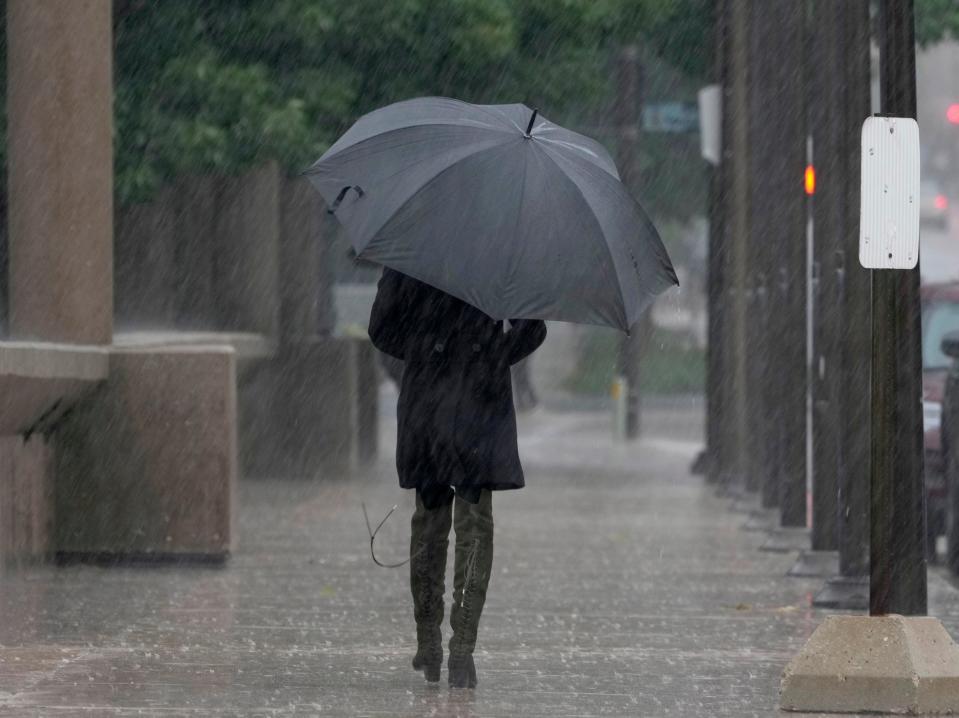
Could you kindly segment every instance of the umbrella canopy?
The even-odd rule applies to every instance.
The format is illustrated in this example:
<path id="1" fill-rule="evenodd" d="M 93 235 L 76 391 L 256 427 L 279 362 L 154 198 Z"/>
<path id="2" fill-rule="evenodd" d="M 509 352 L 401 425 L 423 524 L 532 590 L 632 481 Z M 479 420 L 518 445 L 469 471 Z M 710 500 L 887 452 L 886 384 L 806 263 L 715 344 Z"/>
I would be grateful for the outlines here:
<path id="1" fill-rule="evenodd" d="M 462 299 L 496 319 L 548 319 L 613 326 L 628 331 L 657 294 L 678 282 L 665 248 L 648 217 L 620 181 L 613 160 L 598 142 L 553 124 L 523 105 L 476 105 L 445 98 L 421 98 L 393 104 L 361 117 L 306 173 L 344 227 L 357 255 L 412 276 Z"/>

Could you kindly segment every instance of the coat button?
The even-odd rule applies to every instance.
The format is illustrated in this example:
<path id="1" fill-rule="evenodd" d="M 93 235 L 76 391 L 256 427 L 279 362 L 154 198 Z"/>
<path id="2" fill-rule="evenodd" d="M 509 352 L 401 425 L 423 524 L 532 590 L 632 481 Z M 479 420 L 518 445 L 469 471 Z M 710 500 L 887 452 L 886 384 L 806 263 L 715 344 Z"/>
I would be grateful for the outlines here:
<path id="1" fill-rule="evenodd" d="M 434 351 L 437 352 L 443 352 L 444 348 L 444 344 L 441 342 L 437 342 L 434 346 Z"/>
<path id="2" fill-rule="evenodd" d="M 476 343 L 472 344 L 472 349 L 474 353 L 478 352 L 482 349 L 481 348 L 480 344 Z"/>

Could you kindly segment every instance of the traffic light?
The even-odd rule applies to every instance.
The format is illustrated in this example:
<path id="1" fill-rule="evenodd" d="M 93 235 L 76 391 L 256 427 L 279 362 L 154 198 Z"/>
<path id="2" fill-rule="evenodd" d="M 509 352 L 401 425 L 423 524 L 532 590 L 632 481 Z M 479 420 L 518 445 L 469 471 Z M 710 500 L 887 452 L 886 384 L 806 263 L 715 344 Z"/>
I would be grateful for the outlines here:
<path id="1" fill-rule="evenodd" d="M 808 164 L 805 170 L 804 179 L 805 191 L 807 195 L 814 195 L 816 188 L 816 175 L 814 165 Z"/>
<path id="2" fill-rule="evenodd" d="M 959 103 L 952 103 L 947 109 L 946 116 L 948 121 L 952 124 L 959 124 Z"/>

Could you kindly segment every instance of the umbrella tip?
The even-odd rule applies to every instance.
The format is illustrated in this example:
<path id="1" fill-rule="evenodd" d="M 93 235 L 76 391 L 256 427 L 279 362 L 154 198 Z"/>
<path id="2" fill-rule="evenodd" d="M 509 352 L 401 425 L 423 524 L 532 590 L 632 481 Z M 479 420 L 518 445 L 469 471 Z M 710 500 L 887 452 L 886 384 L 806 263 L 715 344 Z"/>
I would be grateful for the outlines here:
<path id="1" fill-rule="evenodd" d="M 525 133 L 525 138 L 531 138 L 531 131 L 536 118 L 538 114 L 538 108 L 534 108 Z"/>

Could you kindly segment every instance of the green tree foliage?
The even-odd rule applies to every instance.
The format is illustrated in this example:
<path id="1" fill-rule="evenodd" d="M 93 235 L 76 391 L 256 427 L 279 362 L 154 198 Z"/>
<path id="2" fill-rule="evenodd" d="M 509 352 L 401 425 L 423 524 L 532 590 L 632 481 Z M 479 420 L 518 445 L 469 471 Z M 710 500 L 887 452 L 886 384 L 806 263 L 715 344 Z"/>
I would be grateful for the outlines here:
<path id="1" fill-rule="evenodd" d="M 551 118 L 589 129 L 607 122 L 612 93 L 610 53 L 619 43 L 636 43 L 689 78 L 688 86 L 647 84 L 646 100 L 688 98 L 709 69 L 710 0 L 114 0 L 116 103 L 116 162 L 118 198 L 122 203 L 146 198 L 177 173 L 217 171 L 233 173 L 272 157 L 294 172 L 319 155 L 357 116 L 382 104 L 417 95 L 440 94 L 481 102 L 522 101 L 542 107 Z M 680 217 L 698 202 L 702 187 L 694 152 L 694 141 L 643 142 L 643 165 L 652 204 L 660 214 Z M 921 45 L 959 36 L 959 0 L 916 0 L 917 37 Z M 678 201 L 672 189 L 679 186 L 699 188 Z M 5 69 L 5 33 L 0 35 L 0 70 Z M 5 126 L 5 111 L 0 100 L 0 130 Z M 5 145 L 0 142 L 0 164 L 5 165 Z M 4 24 L 5 3 L 0 3 L 0 23 Z M 680 164 L 692 165 L 684 177 Z"/>
<path id="2" fill-rule="evenodd" d="M 947 39 L 959 39 L 959 0 L 915 0 L 915 16 L 917 41 L 922 45 L 928 45 Z"/>
<path id="3" fill-rule="evenodd" d="M 424 95 L 446 95 L 477 102 L 526 102 L 540 107 L 551 119 L 589 126 L 609 122 L 607 110 L 611 98 L 610 53 L 621 42 L 635 42 L 691 76 L 702 76 L 708 64 L 709 0 L 162 0 L 115 0 L 117 176 L 119 202 L 142 200 L 169 179 L 181 173 L 219 171 L 233 173 L 267 159 L 277 159 L 292 172 L 304 168 L 360 115 L 395 100 Z M 650 172 L 669 171 L 669 158 L 648 153 L 643 162 Z"/>

